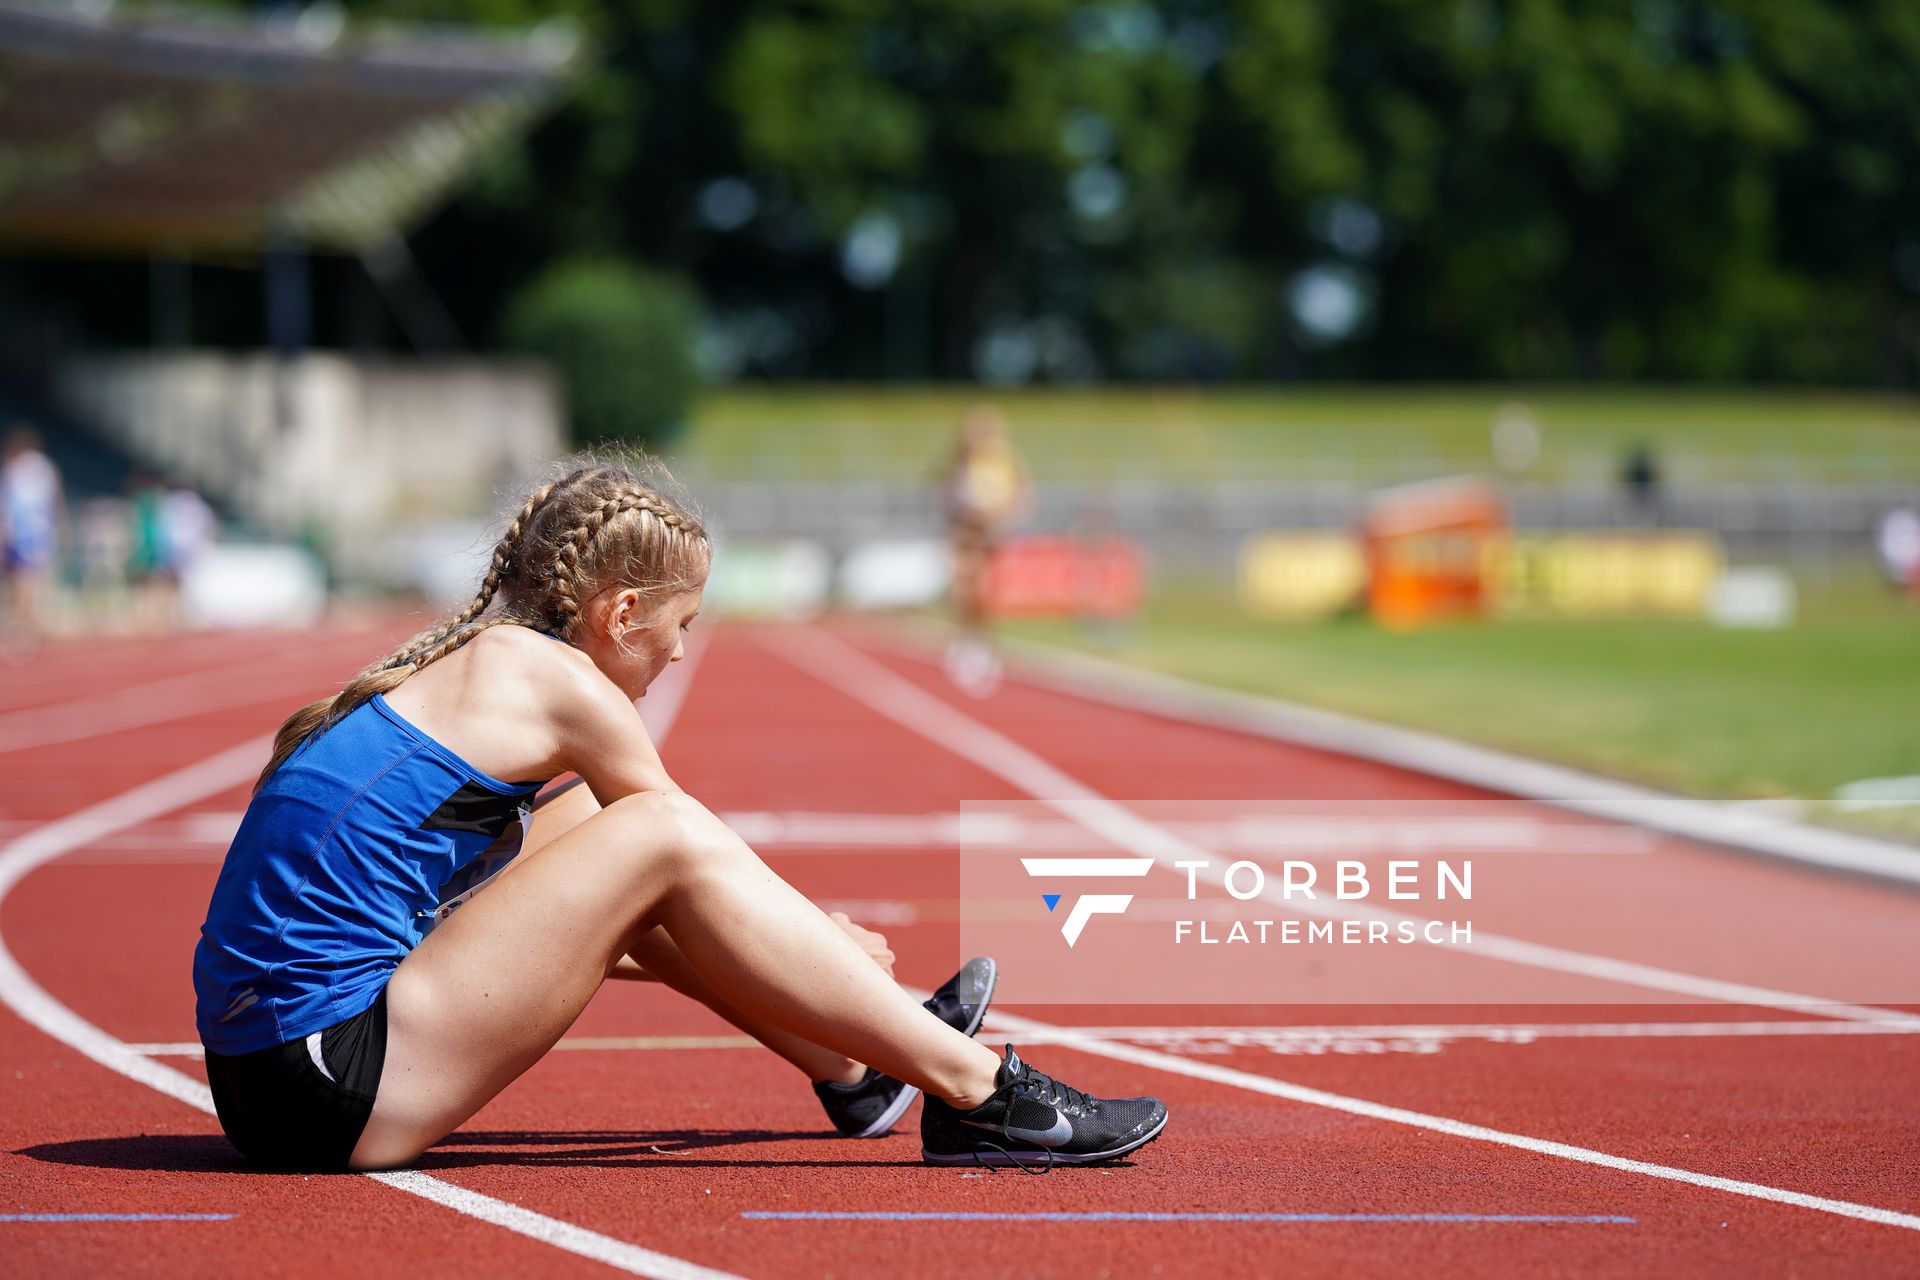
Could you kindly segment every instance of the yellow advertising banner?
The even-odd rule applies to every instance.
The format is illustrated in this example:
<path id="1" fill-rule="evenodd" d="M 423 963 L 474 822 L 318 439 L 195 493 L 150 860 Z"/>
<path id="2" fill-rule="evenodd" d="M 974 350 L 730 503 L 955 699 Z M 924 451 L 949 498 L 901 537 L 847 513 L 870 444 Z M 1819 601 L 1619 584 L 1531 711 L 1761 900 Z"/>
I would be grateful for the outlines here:
<path id="1" fill-rule="evenodd" d="M 1515 535 L 1489 544 L 1485 570 L 1493 584 L 1497 613 L 1510 616 L 1627 617 L 1698 617 L 1704 614 L 1708 598 L 1725 567 L 1722 546 L 1713 534 L 1694 531 L 1588 532 L 1550 535 Z"/>
<path id="2" fill-rule="evenodd" d="M 1314 619 L 1329 616 L 1360 602 L 1368 579 L 1361 541 L 1355 536 L 1334 532 L 1273 532 L 1251 536 L 1242 544 L 1238 576 L 1241 605 L 1251 615 L 1281 619 Z"/>
<path id="3" fill-rule="evenodd" d="M 1708 597 L 1726 564 L 1719 538 L 1702 531 L 1579 531 L 1566 533 L 1495 535 L 1485 540 L 1481 571 L 1490 585 L 1494 612 L 1500 616 L 1567 617 L 1698 617 L 1704 614 Z M 1359 538 L 1328 532 L 1274 532 L 1253 536 L 1243 544 L 1238 567 L 1241 605 L 1252 615 L 1282 619 L 1324 618 L 1358 603 L 1364 596 L 1368 571 Z"/>

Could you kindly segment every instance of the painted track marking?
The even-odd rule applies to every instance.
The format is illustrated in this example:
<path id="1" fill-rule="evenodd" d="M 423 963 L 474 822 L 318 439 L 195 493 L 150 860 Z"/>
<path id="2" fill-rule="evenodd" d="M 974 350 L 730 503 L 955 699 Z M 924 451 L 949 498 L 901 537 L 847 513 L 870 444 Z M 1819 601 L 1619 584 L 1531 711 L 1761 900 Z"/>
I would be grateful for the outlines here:
<path id="1" fill-rule="evenodd" d="M 1647 832 L 1610 822 L 1546 822 L 1493 815 L 1428 815 L 1416 820 L 1252 813 L 1198 823 L 1170 822 L 1166 826 L 1219 849 L 1259 855 L 1283 844 L 1289 857 L 1328 860 L 1378 848 L 1403 834 L 1420 834 L 1431 845 L 1437 827 L 1456 849 L 1479 856 L 1629 856 L 1649 853 L 1653 844 Z M 726 811 L 719 816 L 753 847 L 814 847 L 822 854 L 860 854 L 918 846 L 996 845 L 1074 854 L 1110 847 L 1077 822 L 1060 819 L 1043 820 L 1012 812 L 941 812 L 918 814 Z"/>
<path id="2" fill-rule="evenodd" d="M 271 747 L 271 739 L 262 736 L 34 829 L 0 848 L 0 904 L 26 874 L 72 849 L 242 784 L 255 775 Z M 662 1280 L 729 1280 L 733 1275 L 633 1244 L 410 1170 L 359 1175 L 466 1215 L 631 1274 Z M 18 964 L 0 935 L 0 999 L 23 1020 L 103 1066 L 203 1112 L 215 1113 L 207 1085 L 136 1051 L 55 999 Z"/>
<path id="3" fill-rule="evenodd" d="M 740 1218 L 752 1221 L 1082 1223 L 1137 1222 L 1168 1223 L 1272 1223 L 1295 1224 L 1354 1223 L 1581 1224 L 1606 1225 L 1637 1225 L 1637 1218 L 1614 1215 L 1488 1214 L 1460 1213 L 1162 1212 L 1135 1211 L 1049 1212 L 782 1211 L 742 1211 Z"/>
<path id="4" fill-rule="evenodd" d="M 1564 1143 L 1532 1137 L 1302 1086 L 1267 1076 L 1201 1062 L 1150 1049 L 1115 1042 L 1076 1042 L 1069 1047 L 1082 1052 L 1359 1116 L 1611 1169 L 1920 1232 L 1920 1216 L 1637 1160 Z M 1068 1029 L 1008 1014 L 989 1013 L 988 1023 L 999 1030 L 1016 1034 L 1035 1032 L 1051 1035 Z"/>
<path id="5" fill-rule="evenodd" d="M 1123 848 L 1163 863 L 1170 874 L 1179 860 L 1213 861 L 1212 854 L 1089 787 L 1017 743 L 929 693 L 843 641 L 816 628 L 783 637 L 782 647 L 761 639 L 761 647 L 889 719 L 953 753 Z M 1470 946 L 1425 940 L 1420 943 L 1488 959 L 1719 1002 L 1870 1022 L 1909 1021 L 1920 1028 L 1920 1016 L 1684 973 L 1476 930 Z M 1300 913 L 1384 922 L 1426 924 L 1426 919 L 1383 909 L 1329 901 L 1285 900 L 1280 886 L 1268 883 L 1262 895 Z M 1224 884 L 1225 871 L 1198 871 L 1200 877 Z"/>
<path id="6" fill-rule="evenodd" d="M 795 633 L 783 649 L 764 648 L 883 715 L 1064 813 L 1112 835 L 1116 843 L 1148 855 L 1171 851 L 1171 837 L 1007 738 L 923 690 L 842 641 L 813 628 L 804 637 Z M 1078 1051 L 1288 1100 L 1447 1135 L 1885 1225 L 1920 1231 L 1920 1216 L 1642 1161 L 1379 1103 L 1122 1043 L 1090 1042 L 1073 1046 Z M 992 1013 L 988 1020 L 1003 1031 L 1058 1034 L 1066 1028 L 1008 1014 Z M 1871 1010 L 1870 1021 L 1885 1021 L 1897 1015 Z M 797 655 L 811 649 L 811 663 Z"/>
<path id="7" fill-rule="evenodd" d="M 1114 1041 L 1186 1044 L 1197 1041 L 1216 1041 L 1228 1048 L 1260 1048 L 1274 1045 L 1325 1044 L 1354 1041 L 1415 1041 L 1420 1042 L 1483 1041 L 1490 1044 L 1522 1046 L 1546 1039 L 1781 1038 L 1920 1034 L 1920 1029 L 1904 1022 L 1875 1023 L 1807 1020 L 1796 1022 L 1693 1022 L 1349 1025 L 1289 1026 L 1221 1025 L 1210 1026 L 1062 1027 L 1051 1033 L 1029 1033 L 1027 1043 L 1072 1046 L 1085 1042 Z M 557 1051 L 639 1051 L 759 1048 L 759 1042 L 746 1035 L 564 1037 L 553 1047 Z M 201 1057 L 204 1051 L 198 1042 L 129 1043 L 130 1051 L 156 1057 Z"/>
<path id="8" fill-rule="evenodd" d="M 287 651 L 235 667 L 231 662 L 215 669 L 192 672 L 45 705 L 0 713 L 0 753 L 43 747 L 166 722 L 191 715 L 272 701 L 283 695 Z M 306 663 L 341 646 L 337 639 L 297 653 Z M 257 678 L 262 671 L 279 674 L 280 680 L 269 676 L 265 689 Z"/>
<path id="9" fill-rule="evenodd" d="M 1052 646 L 1016 641 L 1023 658 L 1015 679 L 1107 705 L 1321 750 L 1621 822 L 1657 828 L 1685 838 L 1826 868 L 1920 885 L 1920 863 L 1909 846 L 1784 819 L 1763 808 L 1699 800 L 1415 730 L 1262 695 L 1237 692 Z"/>
<path id="10" fill-rule="evenodd" d="M 13 1214 L 0 1214 L 0 1223 L 82 1223 L 127 1222 L 139 1223 L 154 1222 L 216 1222 L 233 1220 L 236 1215 L 215 1213 L 17 1213 Z"/>
<path id="11" fill-rule="evenodd" d="M 1020 814 L 987 812 L 910 814 L 834 812 L 722 810 L 718 817 L 762 855 L 788 853 L 810 856 L 894 855 L 904 848 L 1008 847 L 1077 855 L 1108 850 L 1111 843 L 1065 819 L 1036 820 Z M 97 863 L 219 860 L 244 815 L 241 811 L 202 811 L 121 834 L 69 862 Z M 1464 845 L 1460 848 L 1476 857 L 1521 856 L 1544 857 L 1630 856 L 1648 852 L 1644 831 L 1608 832 L 1598 824 L 1523 823 L 1529 844 Z M 1188 824 L 1170 823 L 1168 827 L 1223 853 L 1233 851 L 1258 860 L 1284 841 L 1290 858 L 1325 861 L 1362 852 L 1358 838 L 1336 847 L 1312 848 L 1288 834 L 1286 824 L 1256 817 L 1250 822 L 1209 823 L 1223 838 L 1216 840 L 1198 835 Z M 1347 824 L 1352 832 L 1388 842 L 1396 831 L 1426 830 L 1444 817 Z M 1308 838 L 1323 837 L 1340 823 L 1316 819 L 1294 824 Z M 34 824 L 0 819 L 0 834 L 15 834 Z"/>

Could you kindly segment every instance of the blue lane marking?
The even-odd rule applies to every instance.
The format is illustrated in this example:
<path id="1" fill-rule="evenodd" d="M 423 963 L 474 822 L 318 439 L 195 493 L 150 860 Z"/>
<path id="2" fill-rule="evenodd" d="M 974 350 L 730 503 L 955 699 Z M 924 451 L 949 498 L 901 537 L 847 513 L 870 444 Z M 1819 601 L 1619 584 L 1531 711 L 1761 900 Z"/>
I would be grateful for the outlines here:
<path id="1" fill-rule="evenodd" d="M 818 1221 L 1091 1222 L 1133 1222 L 1396 1223 L 1484 1223 L 1636 1225 L 1637 1218 L 1611 1215 L 1491 1214 L 1453 1213 L 1269 1213 L 1247 1212 L 915 1212 L 893 1211 L 742 1211 L 741 1218 L 753 1220 Z"/>
<path id="2" fill-rule="evenodd" d="M 181 1213 L 23 1213 L 19 1214 L 0 1214 L 0 1223 L 107 1222 L 218 1221 L 233 1220 L 234 1214 Z"/>

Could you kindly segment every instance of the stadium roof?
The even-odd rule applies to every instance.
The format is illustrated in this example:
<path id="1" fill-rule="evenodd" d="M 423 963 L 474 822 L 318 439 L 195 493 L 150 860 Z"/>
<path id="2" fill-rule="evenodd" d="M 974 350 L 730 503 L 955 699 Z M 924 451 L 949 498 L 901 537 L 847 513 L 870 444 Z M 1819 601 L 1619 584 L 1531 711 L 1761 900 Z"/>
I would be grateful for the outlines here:
<path id="1" fill-rule="evenodd" d="M 0 0 L 0 243 L 90 251 L 133 252 L 255 248 L 277 227 L 315 247 L 360 251 L 423 217 L 480 152 L 522 130 L 555 96 L 576 58 L 577 38 L 566 28 L 546 26 L 510 39 L 428 28 L 350 28 L 331 4 L 240 18 L 99 3 L 67 5 Z"/>

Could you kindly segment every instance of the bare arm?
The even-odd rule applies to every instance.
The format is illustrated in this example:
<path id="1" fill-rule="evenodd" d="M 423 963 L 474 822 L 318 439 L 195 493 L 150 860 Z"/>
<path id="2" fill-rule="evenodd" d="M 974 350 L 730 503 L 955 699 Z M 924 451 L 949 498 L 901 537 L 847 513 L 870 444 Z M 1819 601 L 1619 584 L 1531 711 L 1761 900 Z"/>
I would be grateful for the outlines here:
<path id="1" fill-rule="evenodd" d="M 585 662 L 565 664 L 565 669 L 556 673 L 556 684 L 548 703 L 556 770 L 576 772 L 603 808 L 621 798 L 647 792 L 681 790 L 668 773 L 633 703 L 610 681 Z"/>

